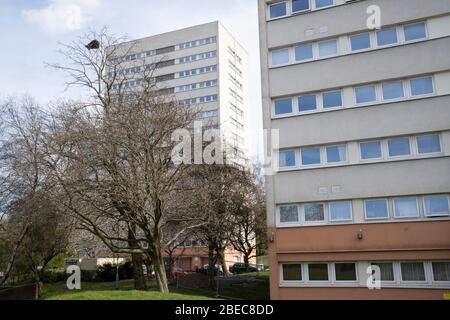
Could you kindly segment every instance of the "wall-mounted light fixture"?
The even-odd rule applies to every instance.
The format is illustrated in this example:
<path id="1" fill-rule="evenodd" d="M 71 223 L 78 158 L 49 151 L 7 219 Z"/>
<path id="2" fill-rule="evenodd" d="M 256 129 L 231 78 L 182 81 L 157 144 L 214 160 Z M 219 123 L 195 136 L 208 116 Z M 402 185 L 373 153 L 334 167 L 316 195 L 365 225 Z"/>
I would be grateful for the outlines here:
<path id="1" fill-rule="evenodd" d="M 363 240 L 364 236 L 362 228 L 361 231 L 360 229 L 357 235 L 357 239 L 359 240 Z"/>

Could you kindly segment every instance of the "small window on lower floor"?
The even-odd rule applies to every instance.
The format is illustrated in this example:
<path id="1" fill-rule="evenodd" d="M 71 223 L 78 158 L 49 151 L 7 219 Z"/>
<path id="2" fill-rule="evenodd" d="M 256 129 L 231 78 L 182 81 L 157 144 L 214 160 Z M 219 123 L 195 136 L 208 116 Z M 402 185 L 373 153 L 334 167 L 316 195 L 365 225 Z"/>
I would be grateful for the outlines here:
<path id="1" fill-rule="evenodd" d="M 325 264 L 308 264 L 308 269 L 309 281 L 327 281 L 329 280 L 328 269 L 328 265 L 324 263 Z"/>
<path id="2" fill-rule="evenodd" d="M 324 212 L 324 205 L 322 204 L 305 204 L 304 207 L 305 222 L 317 222 L 324 221 L 325 217 Z"/>
<path id="3" fill-rule="evenodd" d="M 299 208 L 295 205 L 290 205 L 292 206 L 281 206 L 279 209 L 280 219 L 280 223 L 294 223 L 299 222 L 298 209 Z"/>
<path id="4" fill-rule="evenodd" d="M 408 137 L 404 138 L 396 138 L 388 140 L 388 144 L 389 154 L 390 157 L 396 157 L 407 156 L 411 155 L 410 141 Z"/>
<path id="5" fill-rule="evenodd" d="M 419 217 L 419 211 L 418 209 L 417 198 L 400 198 L 394 199 L 394 216 L 397 218 L 409 218 L 413 217 L 414 218 Z"/>
<path id="6" fill-rule="evenodd" d="M 379 141 L 372 141 L 368 142 L 364 142 L 360 143 L 360 147 L 361 157 L 362 160 L 366 160 L 381 159 L 382 157 L 382 153 L 381 142 Z"/>
<path id="7" fill-rule="evenodd" d="M 433 83 L 433 78 L 431 77 L 423 77 L 425 78 L 414 79 L 410 80 L 411 94 L 413 97 L 423 95 L 428 95 L 433 93 L 434 92 Z"/>
<path id="8" fill-rule="evenodd" d="M 326 92 L 322 94 L 323 106 L 324 109 L 340 107 L 342 107 L 343 103 L 342 102 L 342 94 L 340 90 L 338 90 L 339 91 Z"/>
<path id="9" fill-rule="evenodd" d="M 301 264 L 284 264 L 282 265 L 283 273 L 283 281 L 302 281 L 302 271 Z"/>
<path id="10" fill-rule="evenodd" d="M 355 281 L 357 280 L 356 271 L 356 267 L 355 263 L 335 263 L 335 269 L 336 281 Z"/>
<path id="11" fill-rule="evenodd" d="M 393 281 L 395 280 L 394 275 L 394 271 L 393 264 L 391 263 L 380 263 L 376 262 L 378 263 L 372 263 L 372 266 L 377 266 L 380 270 L 380 276 L 379 274 L 380 279 L 374 279 L 376 280 L 385 281 L 390 282 L 388 281 Z"/>
<path id="12" fill-rule="evenodd" d="M 347 161 L 347 150 L 346 145 L 340 145 L 336 146 L 332 146 L 326 147 L 327 163 L 338 163 Z"/>
<path id="13" fill-rule="evenodd" d="M 425 196 L 424 198 L 425 210 L 425 216 L 430 217 L 449 216 L 450 214 L 449 196 L 445 195 L 435 195 L 431 196 Z"/>
<path id="14" fill-rule="evenodd" d="M 443 281 L 447 282 L 450 281 L 450 262 L 433 262 L 432 265 L 433 273 L 433 277 L 434 281 Z"/>
<path id="15" fill-rule="evenodd" d="M 377 101 L 376 89 L 375 85 L 370 85 L 368 86 L 367 86 L 355 88 L 356 102 L 358 104 L 362 104 L 366 103 L 375 102 Z"/>
<path id="16" fill-rule="evenodd" d="M 301 154 L 302 164 L 304 166 L 321 164 L 321 152 L 319 147 L 313 147 L 311 148 L 304 148 L 301 150 Z"/>
<path id="17" fill-rule="evenodd" d="M 365 203 L 365 213 L 366 219 L 387 219 L 389 216 L 389 212 L 387 200 L 383 199 L 376 199 L 372 200 L 366 200 Z"/>
<path id="18" fill-rule="evenodd" d="M 352 202 L 350 201 L 341 201 L 337 202 L 331 202 L 329 206 L 330 214 L 330 220 L 333 221 L 348 221 L 352 220 Z"/>
<path id="19" fill-rule="evenodd" d="M 412 282 L 422 282 L 426 281 L 425 271 L 423 262 L 402 262 L 401 265 L 401 271 L 402 279 L 403 281 Z"/>
<path id="20" fill-rule="evenodd" d="M 275 111 L 275 115 L 280 115 L 285 114 L 292 113 L 292 99 L 288 98 L 289 99 L 279 99 L 274 101 Z"/>

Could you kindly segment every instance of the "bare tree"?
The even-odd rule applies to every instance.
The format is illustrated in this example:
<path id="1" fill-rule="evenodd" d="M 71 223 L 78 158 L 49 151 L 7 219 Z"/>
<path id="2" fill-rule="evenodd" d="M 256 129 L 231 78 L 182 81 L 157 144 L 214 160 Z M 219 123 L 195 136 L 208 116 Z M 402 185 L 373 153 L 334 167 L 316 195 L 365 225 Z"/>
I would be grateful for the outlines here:
<path id="1" fill-rule="evenodd" d="M 47 162 L 56 174 L 60 184 L 68 197 L 64 204 L 79 220 L 82 227 L 100 238 L 114 253 L 130 253 L 135 260 L 143 254 L 153 263 L 158 287 L 161 292 L 169 292 L 162 254 L 166 246 L 176 241 L 180 234 L 198 225 L 198 217 L 189 215 L 185 210 L 180 210 L 180 203 L 175 200 L 181 191 L 180 182 L 185 175 L 186 165 L 174 166 L 171 159 L 173 146 L 172 135 L 175 130 L 189 128 L 196 115 L 195 111 L 180 104 L 170 95 L 163 95 L 155 80 L 154 72 L 158 67 L 160 61 L 149 63 L 138 59 L 134 68 L 140 72 L 130 76 L 121 63 L 122 57 L 133 51 L 133 43 L 126 50 L 117 45 L 119 41 L 110 36 L 105 28 L 99 33 L 92 33 L 69 45 L 63 45 L 63 54 L 69 65 L 54 65 L 57 69 L 65 71 L 69 77 L 69 85 L 83 86 L 92 98 L 82 103 L 67 103 L 58 105 L 59 113 L 54 119 L 51 138 L 47 146 L 48 150 Z M 90 50 L 83 45 L 91 39 L 98 39 L 100 49 Z M 180 230 L 171 237 L 166 237 L 164 231 L 174 225 Z M 127 84 L 132 79 L 141 83 L 137 89 Z M 133 261 L 134 266 L 142 265 Z"/>

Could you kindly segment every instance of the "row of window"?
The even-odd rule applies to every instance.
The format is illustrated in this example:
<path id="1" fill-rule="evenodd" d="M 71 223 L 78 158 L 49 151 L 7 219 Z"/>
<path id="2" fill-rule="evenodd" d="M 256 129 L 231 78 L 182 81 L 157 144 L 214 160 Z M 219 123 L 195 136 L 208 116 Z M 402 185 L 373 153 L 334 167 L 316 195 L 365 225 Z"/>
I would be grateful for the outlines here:
<path id="1" fill-rule="evenodd" d="M 372 277 L 373 281 L 381 281 L 381 284 L 388 285 L 441 284 L 448 284 L 450 281 L 450 261 L 425 261 L 405 261 L 403 262 L 370 262 L 368 266 L 378 267 L 379 274 Z M 296 283 L 349 283 L 354 282 L 355 284 L 359 282 L 358 275 L 358 264 L 353 262 L 333 263 L 285 263 L 281 265 L 281 282 L 287 283 L 291 282 Z"/>
<path id="2" fill-rule="evenodd" d="M 176 89 L 177 92 L 186 92 L 195 90 L 200 89 L 206 88 L 213 87 L 217 85 L 217 80 L 209 80 L 207 81 L 196 83 L 186 85 L 178 86 Z"/>
<path id="3" fill-rule="evenodd" d="M 450 216 L 449 195 L 429 195 L 421 197 L 420 201 L 418 197 L 401 197 L 389 199 L 368 199 L 364 200 L 364 216 L 366 221 L 376 220 L 377 221 L 393 219 L 410 219 L 429 218 L 446 217 Z M 285 226 L 300 226 L 317 225 L 337 223 L 351 223 L 353 220 L 353 202 L 349 200 L 345 201 L 336 201 L 324 203 L 310 203 L 286 205 L 281 205 L 277 207 L 277 225 L 281 227 Z"/>
<path id="4" fill-rule="evenodd" d="M 231 111 L 232 111 L 238 116 L 239 116 L 243 117 L 244 113 L 243 110 L 238 107 L 234 104 L 230 102 L 230 107 Z"/>
<path id="5" fill-rule="evenodd" d="M 217 109 L 213 110 L 205 111 L 199 113 L 198 118 L 200 119 L 204 119 L 213 117 L 217 117 L 219 114 Z"/>
<path id="6" fill-rule="evenodd" d="M 424 156 L 428 156 L 442 153 L 441 138 L 439 134 L 429 134 L 411 137 L 397 137 L 388 139 L 367 141 L 359 142 L 360 161 L 386 161 L 400 159 L 416 158 Z M 344 164 L 348 163 L 347 144 L 339 144 L 341 145 L 318 146 L 301 148 L 299 151 L 295 150 L 287 150 L 279 151 L 278 161 L 280 169 L 293 169 Z"/>
<path id="7" fill-rule="evenodd" d="M 179 50 L 184 49 L 192 48 L 200 46 L 209 44 L 216 43 L 217 38 L 214 36 L 215 37 L 211 37 L 203 39 L 187 42 L 183 43 L 179 45 L 178 46 Z"/>
<path id="8" fill-rule="evenodd" d="M 370 105 L 378 103 L 404 100 L 417 98 L 435 94 L 433 76 L 410 79 L 390 81 L 379 83 L 371 84 L 353 88 L 354 95 L 353 102 L 356 106 Z M 344 107 L 342 89 L 338 90 L 309 94 L 293 97 L 278 99 L 274 100 L 273 105 L 273 114 L 276 116 L 294 114 L 303 114 L 320 112 L 342 108 Z"/>
<path id="9" fill-rule="evenodd" d="M 235 119 L 231 117 L 230 118 L 231 124 L 237 129 L 239 130 L 243 130 L 244 129 L 244 125 L 242 123 Z"/>
<path id="10" fill-rule="evenodd" d="M 190 106 L 204 103 L 215 102 L 218 100 L 218 96 L 216 95 L 208 95 L 210 96 L 199 97 L 188 99 L 183 100 L 179 101 L 180 104 L 186 106 Z"/>
<path id="11" fill-rule="evenodd" d="M 182 71 L 178 73 L 178 78 L 193 76 L 206 73 L 213 72 L 217 71 L 217 65 L 213 65 L 211 66 L 207 66 L 205 67 L 188 70 Z"/>
<path id="12" fill-rule="evenodd" d="M 141 59 L 145 59 L 145 58 L 178 50 L 186 49 L 204 45 L 209 44 L 216 43 L 216 37 L 211 37 L 180 44 L 179 45 L 166 47 L 154 50 L 150 50 L 138 53 L 135 53 L 124 56 L 111 59 L 111 62 L 114 64 Z"/>
<path id="13" fill-rule="evenodd" d="M 197 54 L 187 56 L 179 58 L 177 61 L 178 64 L 180 64 L 202 60 L 211 58 L 216 57 L 217 53 L 216 51 L 211 51 L 209 52 L 208 52 Z"/>
<path id="14" fill-rule="evenodd" d="M 231 88 L 229 88 L 230 92 L 230 95 L 238 101 L 242 103 L 243 101 L 243 97 L 236 92 L 236 91 Z"/>
<path id="15" fill-rule="evenodd" d="M 351 52 L 355 52 L 381 48 L 389 46 L 399 45 L 412 42 L 425 40 L 428 38 L 426 25 L 424 22 L 420 22 L 399 27 L 395 27 L 383 29 L 374 33 L 368 32 L 362 34 L 354 35 L 348 37 L 350 45 Z M 301 63 L 335 56 L 339 55 L 338 39 L 330 39 L 317 42 L 304 44 L 294 47 L 275 50 L 271 52 L 271 67 L 287 65 L 293 63 Z"/>
<path id="16" fill-rule="evenodd" d="M 335 0 L 293 0 L 289 1 L 284 1 L 276 3 L 270 4 L 268 7 L 268 15 L 270 19 L 274 19 L 287 16 L 293 14 L 305 12 L 312 10 L 322 9 L 328 7 L 335 5 Z"/>

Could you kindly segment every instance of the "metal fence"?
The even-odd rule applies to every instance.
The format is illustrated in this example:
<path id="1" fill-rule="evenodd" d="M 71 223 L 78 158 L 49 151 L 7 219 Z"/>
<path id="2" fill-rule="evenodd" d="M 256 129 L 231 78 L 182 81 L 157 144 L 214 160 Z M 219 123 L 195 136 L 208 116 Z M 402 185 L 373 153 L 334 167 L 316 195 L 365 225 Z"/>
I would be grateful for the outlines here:
<path id="1" fill-rule="evenodd" d="M 242 262 L 226 261 L 228 273 L 224 271 L 224 266 L 216 265 L 214 272 L 214 277 L 210 276 L 208 268 L 205 266 L 199 269 L 195 272 L 181 268 L 178 268 L 174 271 L 170 273 L 170 283 L 173 288 L 180 289 L 187 289 L 209 294 L 216 297 L 235 300 L 270 300 L 269 287 L 268 265 L 263 263 L 251 264 L 246 267 Z M 262 257 L 256 262 L 265 262 L 264 258 Z"/>

